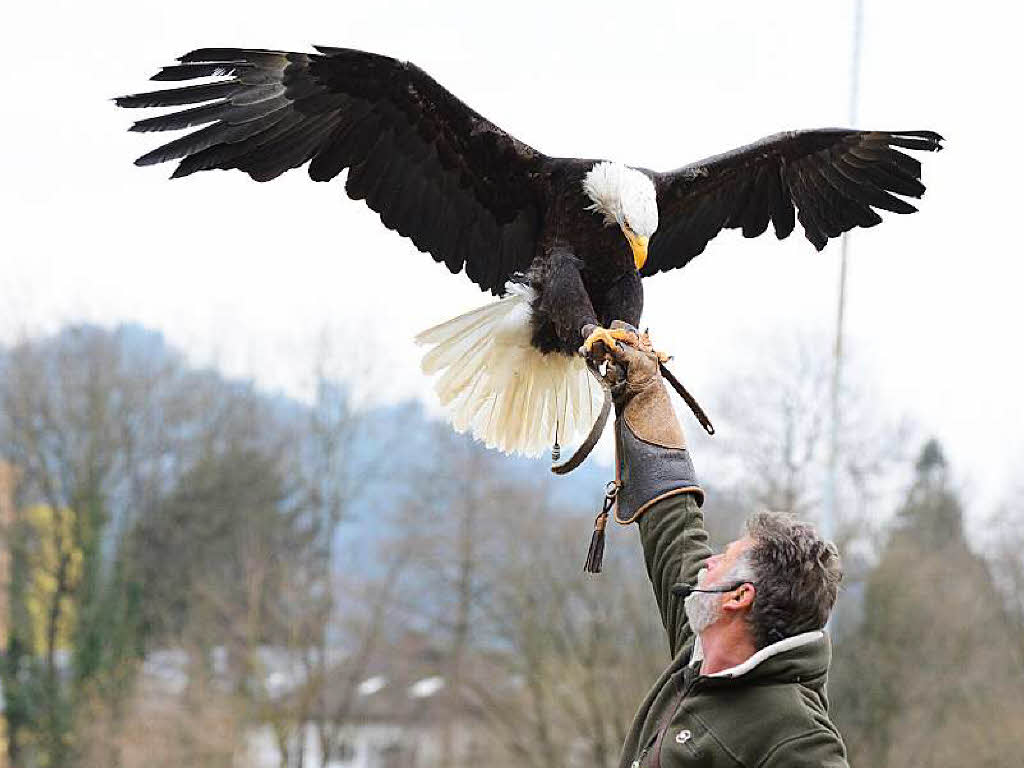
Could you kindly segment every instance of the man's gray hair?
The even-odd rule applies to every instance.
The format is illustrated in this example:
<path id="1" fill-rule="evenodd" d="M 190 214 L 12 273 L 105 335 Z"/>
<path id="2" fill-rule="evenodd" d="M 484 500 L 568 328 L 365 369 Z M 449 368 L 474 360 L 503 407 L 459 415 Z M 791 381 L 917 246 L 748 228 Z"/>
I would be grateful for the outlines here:
<path id="1" fill-rule="evenodd" d="M 837 597 L 842 571 L 839 554 L 834 544 L 821 539 L 811 525 L 794 520 L 786 514 L 766 512 L 752 515 L 746 523 L 747 533 L 754 543 L 742 557 L 750 567 L 756 591 L 749 618 L 756 645 L 759 649 L 784 638 L 824 627 Z"/>

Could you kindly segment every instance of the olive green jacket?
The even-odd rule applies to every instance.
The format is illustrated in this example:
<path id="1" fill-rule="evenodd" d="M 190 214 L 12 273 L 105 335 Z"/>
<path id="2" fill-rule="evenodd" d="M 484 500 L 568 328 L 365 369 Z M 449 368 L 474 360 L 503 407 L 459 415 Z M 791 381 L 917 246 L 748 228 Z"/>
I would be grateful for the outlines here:
<path id="1" fill-rule="evenodd" d="M 648 571 L 669 640 L 673 659 L 640 706 L 626 740 L 620 764 L 622 768 L 683 768 L 688 765 L 709 768 L 847 768 L 844 745 L 828 715 L 825 688 L 831 653 L 828 636 L 814 631 L 786 639 L 762 649 L 744 664 L 711 676 L 700 676 L 701 644 L 688 627 L 682 600 L 669 591 L 675 583 L 693 584 L 709 552 L 701 511 L 690 493 L 660 499 L 638 520 Z"/>

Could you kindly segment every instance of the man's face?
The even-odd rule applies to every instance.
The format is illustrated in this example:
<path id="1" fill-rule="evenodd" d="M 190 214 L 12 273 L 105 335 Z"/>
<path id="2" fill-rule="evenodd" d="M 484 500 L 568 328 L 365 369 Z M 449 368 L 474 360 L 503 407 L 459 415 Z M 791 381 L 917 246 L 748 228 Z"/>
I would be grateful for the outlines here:
<path id="1" fill-rule="evenodd" d="M 736 564 L 745 552 L 749 550 L 754 544 L 753 540 L 747 536 L 729 543 L 721 554 L 713 555 L 706 561 L 705 566 L 698 578 L 698 587 L 710 587 L 723 586 L 733 579 L 732 574 Z"/>
<path id="2" fill-rule="evenodd" d="M 708 558 L 704 568 L 698 573 L 697 588 L 710 588 L 730 585 L 735 579 L 735 572 L 738 562 L 742 556 L 755 543 L 748 536 L 729 544 L 722 553 Z M 699 634 L 723 617 L 723 605 L 731 598 L 731 593 L 709 593 L 693 592 L 685 600 L 684 607 L 692 630 Z"/>

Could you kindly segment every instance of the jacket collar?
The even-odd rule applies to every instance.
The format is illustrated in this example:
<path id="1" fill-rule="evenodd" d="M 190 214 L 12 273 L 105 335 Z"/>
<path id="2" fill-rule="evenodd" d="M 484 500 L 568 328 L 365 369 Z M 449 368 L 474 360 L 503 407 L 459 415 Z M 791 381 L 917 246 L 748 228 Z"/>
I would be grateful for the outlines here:
<path id="1" fill-rule="evenodd" d="M 745 676 L 755 671 L 767 673 L 772 676 L 779 674 L 787 678 L 791 672 L 795 681 L 812 677 L 817 677 L 827 672 L 831 654 L 827 636 L 823 631 L 817 630 L 803 633 L 780 640 L 759 650 L 745 661 L 735 666 L 707 676 L 707 678 L 724 678 L 733 679 Z M 804 648 L 804 653 L 797 654 L 798 658 L 792 658 L 792 664 L 780 664 L 764 663 L 782 654 L 799 649 Z M 700 664 L 704 657 L 701 639 L 697 635 L 690 663 L 691 667 Z M 816 643 L 816 648 L 805 647 Z"/>

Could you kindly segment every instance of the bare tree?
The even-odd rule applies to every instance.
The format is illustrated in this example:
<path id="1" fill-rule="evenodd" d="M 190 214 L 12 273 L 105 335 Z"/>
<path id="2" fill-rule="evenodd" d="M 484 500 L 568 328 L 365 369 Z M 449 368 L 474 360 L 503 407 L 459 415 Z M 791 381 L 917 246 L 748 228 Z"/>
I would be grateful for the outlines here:
<path id="1" fill-rule="evenodd" d="M 716 436 L 709 440 L 697 434 L 695 444 L 703 479 L 719 492 L 709 497 L 709 508 L 714 511 L 723 491 L 732 506 L 745 507 L 749 512 L 766 508 L 814 521 L 819 519 L 828 464 L 831 372 L 830 346 L 822 339 L 798 336 L 764 338 L 747 356 L 749 369 L 728 375 L 717 388 Z M 836 537 L 844 554 L 866 547 L 869 553 L 905 481 L 909 457 L 905 453 L 912 427 L 906 422 L 894 421 L 883 411 L 882 403 L 854 358 L 848 365 L 840 396 L 842 417 L 839 438 L 840 471 L 837 485 Z M 713 512 L 708 519 L 714 525 L 716 516 Z"/>
<path id="2" fill-rule="evenodd" d="M 347 718 L 359 680 L 358 676 L 380 636 L 394 599 L 394 585 L 409 559 L 404 546 L 391 551 L 383 582 L 359 579 L 344 571 L 343 555 L 336 546 L 340 529 L 359 515 L 359 509 L 387 489 L 386 506 L 400 506 L 405 503 L 402 477 L 395 477 L 392 460 L 402 436 L 397 412 L 381 420 L 369 395 L 382 374 L 368 351 L 373 344 L 341 350 L 333 334 L 326 330 L 321 335 L 313 368 L 314 401 L 309 413 L 302 472 L 309 490 L 309 507 L 318 524 L 317 546 L 306 599 L 316 605 L 301 652 L 307 679 L 299 696 L 298 721 L 312 723 L 319 746 L 319 764 L 326 765 L 334 756 L 340 724 Z M 349 684 L 337 691 L 338 680 L 331 675 L 332 647 L 342 638 L 350 653 Z M 301 747 L 295 760 L 288 764 L 301 764 Z M 332 680 L 335 690 L 328 690 L 328 679 Z"/>
<path id="3" fill-rule="evenodd" d="M 607 559 L 604 572 L 598 578 L 581 572 L 591 515 L 554 513 L 544 500 L 523 492 L 510 500 L 516 511 L 502 516 L 501 534 L 517 542 L 502 560 L 493 563 L 495 586 L 482 613 L 491 638 L 508 651 L 494 658 L 506 675 L 500 686 L 493 681 L 478 681 L 476 690 L 496 734 L 508 754 L 525 764 L 537 766 L 615 765 L 636 705 L 668 660 L 667 644 L 633 530 L 610 532 L 618 538 Z"/>

